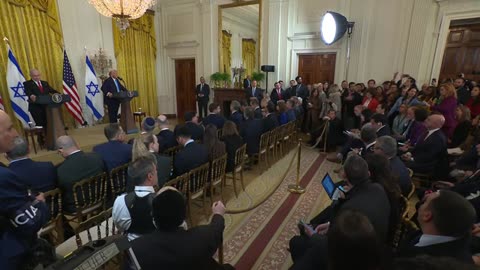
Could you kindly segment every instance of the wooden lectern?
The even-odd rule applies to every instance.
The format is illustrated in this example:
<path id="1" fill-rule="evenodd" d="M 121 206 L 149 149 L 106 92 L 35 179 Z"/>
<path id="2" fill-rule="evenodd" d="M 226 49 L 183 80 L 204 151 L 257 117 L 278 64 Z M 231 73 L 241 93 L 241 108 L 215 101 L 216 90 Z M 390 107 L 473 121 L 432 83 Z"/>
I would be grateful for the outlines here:
<path id="1" fill-rule="evenodd" d="M 246 99 L 246 96 L 245 89 L 237 88 L 213 88 L 214 94 L 214 102 L 220 105 L 221 108 L 224 115 L 224 116 L 228 118 L 230 114 L 230 105 L 231 101 L 236 100 L 240 102 Z"/>
<path id="2" fill-rule="evenodd" d="M 61 111 L 61 106 L 63 103 L 70 102 L 71 100 L 70 96 L 57 93 L 52 95 L 43 95 L 37 96 L 35 103 L 39 104 L 46 105 L 46 113 L 47 121 L 46 132 L 46 145 L 48 150 L 53 150 L 57 149 L 56 144 L 56 139 L 62 135 L 66 135 L 63 118 Z"/>
<path id="3" fill-rule="evenodd" d="M 121 91 L 116 93 L 115 94 L 114 92 L 112 97 L 119 100 L 121 103 L 121 111 L 120 124 L 125 132 L 128 134 L 136 133 L 138 132 L 138 128 L 136 127 L 135 123 L 131 109 L 130 101 L 135 97 L 138 97 L 138 91 Z"/>

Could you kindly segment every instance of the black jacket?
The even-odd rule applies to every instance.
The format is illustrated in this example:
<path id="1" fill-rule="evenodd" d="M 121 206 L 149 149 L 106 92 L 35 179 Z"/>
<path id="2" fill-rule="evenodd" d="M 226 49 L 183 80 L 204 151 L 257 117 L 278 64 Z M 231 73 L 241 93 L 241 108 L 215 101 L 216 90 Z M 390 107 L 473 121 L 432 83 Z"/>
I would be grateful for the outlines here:
<path id="1" fill-rule="evenodd" d="M 260 138 L 262 134 L 264 129 L 263 126 L 263 121 L 260 119 L 249 119 L 245 121 L 244 121 L 242 126 L 240 130 L 240 133 L 247 145 L 247 147 L 246 151 L 248 155 L 250 155 L 259 153 Z"/>
<path id="2" fill-rule="evenodd" d="M 225 142 L 227 155 L 227 162 L 226 171 L 230 173 L 233 169 L 235 164 L 235 154 L 238 148 L 240 148 L 244 143 L 244 142 L 241 136 L 237 135 L 231 135 L 227 136 L 224 136 L 220 139 Z"/>
<path id="3" fill-rule="evenodd" d="M 176 140 L 174 132 L 170 130 L 165 129 L 165 130 L 160 131 L 157 135 L 159 146 L 159 153 L 162 153 L 169 148 L 179 145 L 178 144 Z"/>
<path id="4" fill-rule="evenodd" d="M 274 113 L 270 113 L 263 119 L 264 123 L 264 132 L 267 132 L 272 130 L 279 126 L 279 123 L 277 115 Z"/>
<path id="5" fill-rule="evenodd" d="M 101 87 L 101 89 L 104 95 L 104 103 L 108 105 L 108 104 L 121 103 L 118 99 L 107 97 L 108 92 L 109 93 L 116 93 L 117 91 L 116 85 L 113 78 L 109 76 L 103 83 Z M 127 91 L 127 89 L 122 85 L 118 79 L 117 78 L 118 85 L 120 89 L 118 90 L 123 91 Z"/>
<path id="6" fill-rule="evenodd" d="M 201 84 L 198 84 L 196 87 L 196 93 L 197 101 L 200 102 L 207 102 L 209 101 L 210 87 L 208 84 L 204 84 L 203 87 L 204 88 L 201 88 Z M 203 97 L 199 97 L 199 94 L 203 94 Z"/>
<path id="7" fill-rule="evenodd" d="M 187 145 L 175 155 L 174 162 L 174 176 L 179 176 L 208 162 L 209 161 L 208 156 L 208 152 L 207 148 L 203 145 L 195 142 L 192 142 Z"/>

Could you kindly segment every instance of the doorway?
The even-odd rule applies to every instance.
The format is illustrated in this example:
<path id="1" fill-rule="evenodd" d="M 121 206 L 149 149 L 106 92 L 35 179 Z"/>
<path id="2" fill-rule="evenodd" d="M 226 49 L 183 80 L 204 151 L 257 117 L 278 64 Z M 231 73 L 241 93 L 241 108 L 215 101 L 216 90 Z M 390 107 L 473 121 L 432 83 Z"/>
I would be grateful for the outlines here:
<path id="1" fill-rule="evenodd" d="M 317 54 L 303 54 L 299 55 L 298 73 L 302 78 L 304 84 L 312 84 L 322 82 L 328 81 L 331 85 L 334 81 L 336 57 L 336 53 L 319 53 Z"/>
<path id="2" fill-rule="evenodd" d="M 195 59 L 176 59 L 175 62 L 175 71 L 176 91 L 177 113 L 177 117 L 180 122 L 183 122 L 185 112 L 192 111 L 197 111 L 196 106 L 195 81 Z"/>

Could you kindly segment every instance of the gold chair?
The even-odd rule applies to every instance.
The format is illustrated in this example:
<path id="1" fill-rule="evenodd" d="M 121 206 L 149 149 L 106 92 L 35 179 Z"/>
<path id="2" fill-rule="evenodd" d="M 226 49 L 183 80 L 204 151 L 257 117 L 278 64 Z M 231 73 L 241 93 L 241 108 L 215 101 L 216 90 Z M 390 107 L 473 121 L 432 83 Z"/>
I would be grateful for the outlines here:
<path id="1" fill-rule="evenodd" d="M 234 167 L 231 173 L 232 175 L 231 177 L 227 175 L 226 177 L 231 178 L 232 178 L 232 182 L 234 190 L 235 196 L 238 197 L 238 195 L 236 185 L 236 175 L 239 174 L 242 187 L 243 190 L 245 190 L 244 182 L 243 177 L 243 172 L 245 159 L 246 151 L 246 144 L 243 145 L 237 149 L 235 155 L 235 162 Z"/>
<path id="2" fill-rule="evenodd" d="M 79 223 L 85 220 L 90 216 L 98 213 L 104 210 L 105 202 L 106 198 L 107 182 L 108 176 L 105 172 L 89 178 L 80 181 L 74 184 L 73 189 L 76 211 L 73 219 L 69 220 L 74 222 Z"/>
<path id="3" fill-rule="evenodd" d="M 257 161 L 260 163 L 263 157 L 264 164 L 263 162 L 264 169 L 266 169 L 269 167 L 268 157 L 269 143 L 270 133 L 272 132 L 266 132 L 261 135 L 260 139 L 259 148 L 259 152 L 253 155 L 253 159 Z"/>
<path id="4" fill-rule="evenodd" d="M 109 184 L 111 189 L 110 191 L 114 200 L 117 196 L 126 192 L 126 188 L 128 173 L 128 169 L 129 163 L 122 165 L 112 169 L 109 175 L 110 182 Z"/>
<path id="5" fill-rule="evenodd" d="M 410 189 L 408 196 L 407 194 L 407 199 L 410 200 L 413 196 L 415 192 L 416 188 L 415 184 L 412 182 L 411 185 L 411 191 Z"/>
<path id="6" fill-rule="evenodd" d="M 223 129 L 217 129 L 217 137 L 220 138 L 222 137 L 223 133 Z"/>
<path id="7" fill-rule="evenodd" d="M 87 237 L 89 242 L 93 241 L 92 234 L 89 230 L 97 228 L 97 238 L 96 240 L 100 239 L 104 237 L 108 237 L 110 233 L 109 226 L 109 220 L 112 215 L 112 207 L 110 209 L 103 211 L 96 215 L 84 221 L 80 222 L 78 226 L 74 229 L 76 242 L 77 246 L 81 247 L 83 244 L 80 234 L 84 231 L 88 232 L 87 233 Z M 105 230 L 103 230 L 102 225 L 104 221 L 106 224 Z M 106 232 L 104 236 L 102 236 L 102 231 Z M 113 222 L 112 223 L 111 227 L 114 227 Z M 113 236 L 113 231 L 112 234 Z"/>
<path id="8" fill-rule="evenodd" d="M 206 163 L 194 169 L 189 172 L 189 181 L 188 190 L 187 203 L 190 221 L 193 226 L 193 222 L 191 214 L 192 208 L 192 200 L 202 197 L 203 203 L 203 208 L 206 209 L 206 198 L 207 184 L 209 175 L 210 165 L 209 163 Z"/>
<path id="9" fill-rule="evenodd" d="M 430 188 L 429 187 L 431 186 L 432 182 L 432 175 L 428 174 L 418 173 L 413 172 L 411 177 L 412 183 L 413 183 L 417 186 Z"/>
<path id="10" fill-rule="evenodd" d="M 392 244 L 392 247 L 394 251 L 398 248 L 399 245 L 408 234 L 414 231 L 417 231 L 418 229 L 417 225 L 414 222 L 407 218 L 401 218 L 401 220 L 397 227 Z"/>
<path id="11" fill-rule="evenodd" d="M 185 173 L 185 174 L 180 175 L 164 184 L 164 186 L 171 186 L 175 188 L 180 192 L 185 195 L 186 198 L 188 194 L 189 178 L 189 173 Z"/>
<path id="12" fill-rule="evenodd" d="M 44 193 L 45 201 L 49 209 L 50 213 L 50 217 L 49 221 L 45 224 L 39 232 L 39 235 L 48 237 L 55 246 L 57 246 L 63 242 L 64 238 L 62 224 L 62 194 L 60 188 L 55 189 L 51 190 Z"/>
<path id="13" fill-rule="evenodd" d="M 216 159 L 211 162 L 210 171 L 210 182 L 209 182 L 211 201 L 213 204 L 214 188 L 219 185 L 220 185 L 220 195 L 223 201 L 223 188 L 225 184 L 226 170 L 227 158 L 227 154 L 224 154 L 224 155 Z"/>
<path id="14" fill-rule="evenodd" d="M 393 248 L 396 249 L 398 246 L 400 242 L 405 235 L 405 232 L 406 220 L 408 220 L 408 199 L 403 196 L 401 196 L 399 202 L 399 209 L 400 217 L 399 215 L 400 221 L 397 225 L 393 236 L 392 243 L 391 243 Z"/>

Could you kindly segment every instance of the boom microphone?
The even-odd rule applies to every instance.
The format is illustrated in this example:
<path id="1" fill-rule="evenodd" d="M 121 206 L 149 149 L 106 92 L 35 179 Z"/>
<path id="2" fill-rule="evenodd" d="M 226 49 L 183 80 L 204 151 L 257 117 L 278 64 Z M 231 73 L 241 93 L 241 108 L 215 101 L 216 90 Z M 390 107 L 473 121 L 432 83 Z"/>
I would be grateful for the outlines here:
<path id="1" fill-rule="evenodd" d="M 122 80 L 124 79 L 118 76 L 117 79 L 124 81 Z"/>

